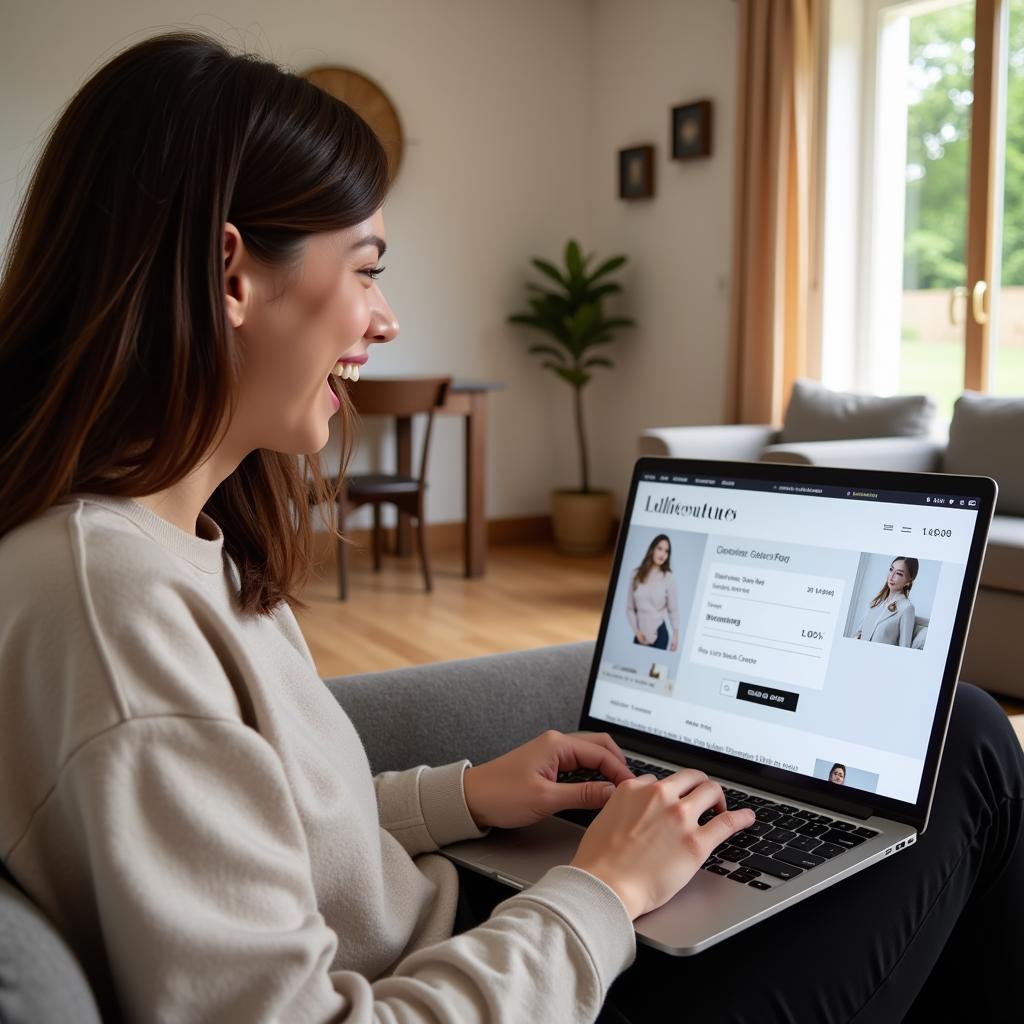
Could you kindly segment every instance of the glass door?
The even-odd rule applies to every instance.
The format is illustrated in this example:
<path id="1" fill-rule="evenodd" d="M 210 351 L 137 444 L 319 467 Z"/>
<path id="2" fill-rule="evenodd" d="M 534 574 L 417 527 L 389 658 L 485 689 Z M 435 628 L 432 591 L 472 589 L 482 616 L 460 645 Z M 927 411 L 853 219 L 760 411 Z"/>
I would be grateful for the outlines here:
<path id="1" fill-rule="evenodd" d="M 971 124 L 974 102 L 975 0 L 927 0 L 923 2 L 883 3 L 879 9 L 874 120 L 873 217 L 868 274 L 868 383 L 877 393 L 926 392 L 936 398 L 942 415 L 948 417 L 964 380 L 969 181 L 971 157 Z"/>
<path id="2" fill-rule="evenodd" d="M 875 392 L 927 392 L 937 400 L 940 417 L 949 419 L 956 396 L 964 389 L 1024 394 L 1024 0 L 876 0 L 874 129 L 869 231 L 864 278 L 867 336 L 860 347 L 865 359 L 860 376 Z"/>

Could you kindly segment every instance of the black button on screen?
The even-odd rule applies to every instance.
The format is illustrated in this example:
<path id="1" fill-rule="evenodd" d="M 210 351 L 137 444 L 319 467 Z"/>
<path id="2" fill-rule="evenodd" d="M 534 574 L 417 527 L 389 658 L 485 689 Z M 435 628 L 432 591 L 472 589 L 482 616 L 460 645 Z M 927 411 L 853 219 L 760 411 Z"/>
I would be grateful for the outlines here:
<path id="1" fill-rule="evenodd" d="M 796 711 L 799 695 L 795 692 L 780 690 L 760 685 L 740 682 L 738 686 L 737 699 L 742 700 L 792 712 Z"/>

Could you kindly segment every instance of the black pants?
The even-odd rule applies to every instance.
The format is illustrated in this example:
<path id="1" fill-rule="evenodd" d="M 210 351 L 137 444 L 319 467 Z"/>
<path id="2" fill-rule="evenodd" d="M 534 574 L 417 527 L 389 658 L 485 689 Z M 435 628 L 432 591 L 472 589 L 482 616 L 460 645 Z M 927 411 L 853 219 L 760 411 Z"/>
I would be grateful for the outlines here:
<path id="1" fill-rule="evenodd" d="M 697 1022 L 858 1022 L 1017 1021 L 1021 1019 L 1020 981 L 1024 967 L 1024 754 L 1000 707 L 983 690 L 959 684 L 928 829 L 914 846 L 695 956 L 678 959 L 639 944 L 636 961 L 613 985 L 599 1021 L 635 1024 L 664 1021 Z M 484 918 L 495 903 L 509 895 L 508 889 L 466 872 L 459 927 Z"/>
<path id="2" fill-rule="evenodd" d="M 634 637 L 634 644 L 663 650 L 667 650 L 669 643 L 669 636 L 668 629 L 663 621 L 659 626 L 654 643 L 648 644 L 643 644 Z"/>

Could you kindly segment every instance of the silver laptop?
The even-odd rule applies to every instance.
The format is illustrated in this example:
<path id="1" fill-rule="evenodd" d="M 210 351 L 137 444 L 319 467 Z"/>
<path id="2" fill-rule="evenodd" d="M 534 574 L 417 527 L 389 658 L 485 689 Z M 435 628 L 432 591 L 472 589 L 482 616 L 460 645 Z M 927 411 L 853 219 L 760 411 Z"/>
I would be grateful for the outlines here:
<path id="1" fill-rule="evenodd" d="M 673 955 L 692 955 L 912 845 L 925 831 L 997 489 L 988 478 L 647 458 L 635 466 L 579 727 L 611 733 L 636 770 L 665 776 L 683 766 L 701 769 L 722 784 L 730 807 L 753 806 L 757 822 L 722 845 L 671 902 L 636 921 L 637 939 Z M 532 826 L 450 846 L 443 851 L 455 862 L 522 890 L 573 857 L 585 826 L 558 816 Z"/>

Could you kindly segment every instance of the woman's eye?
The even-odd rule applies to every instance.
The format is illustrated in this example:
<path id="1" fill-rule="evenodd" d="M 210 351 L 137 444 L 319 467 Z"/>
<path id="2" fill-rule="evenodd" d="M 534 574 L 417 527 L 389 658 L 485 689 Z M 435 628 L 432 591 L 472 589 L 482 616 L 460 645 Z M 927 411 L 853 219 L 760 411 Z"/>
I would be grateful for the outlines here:
<path id="1" fill-rule="evenodd" d="M 386 267 L 380 265 L 364 269 L 359 272 L 371 280 L 375 280 L 385 271 Z"/>

